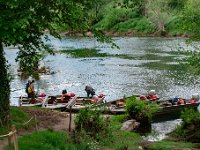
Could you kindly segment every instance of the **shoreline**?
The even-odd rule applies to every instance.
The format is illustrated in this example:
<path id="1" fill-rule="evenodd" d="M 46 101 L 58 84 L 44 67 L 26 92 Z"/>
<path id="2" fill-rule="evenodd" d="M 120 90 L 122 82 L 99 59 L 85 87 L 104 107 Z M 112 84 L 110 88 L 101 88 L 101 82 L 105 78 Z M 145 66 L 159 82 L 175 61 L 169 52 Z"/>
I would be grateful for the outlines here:
<path id="1" fill-rule="evenodd" d="M 185 38 L 189 38 L 190 36 L 190 35 L 185 33 L 175 34 L 174 35 L 171 33 L 167 33 L 166 31 L 166 33 L 162 35 L 162 34 L 158 32 L 145 34 L 146 33 L 138 32 L 132 32 L 134 31 L 126 32 L 109 31 L 105 31 L 103 32 L 105 36 L 114 37 L 154 37 L 169 38 L 176 37 Z M 69 31 L 65 32 L 60 32 L 60 35 L 61 37 L 66 36 L 70 36 L 74 37 L 72 36 L 79 37 L 94 37 L 94 34 L 91 32 L 82 33 L 78 32 Z"/>

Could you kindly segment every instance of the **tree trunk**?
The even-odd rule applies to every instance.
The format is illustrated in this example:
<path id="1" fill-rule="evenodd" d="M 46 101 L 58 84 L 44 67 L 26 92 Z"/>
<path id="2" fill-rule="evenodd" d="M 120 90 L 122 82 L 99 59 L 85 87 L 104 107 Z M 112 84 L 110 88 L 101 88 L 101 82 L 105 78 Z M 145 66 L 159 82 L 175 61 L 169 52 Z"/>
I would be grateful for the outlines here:
<path id="1" fill-rule="evenodd" d="M 9 112 L 10 110 L 10 106 L 9 108 L 10 100 L 9 102 L 10 96 L 10 88 L 9 81 L 10 83 L 9 76 L 7 70 L 6 60 L 4 54 L 3 44 L 1 40 L 0 41 L 0 118 L 1 120 L 3 125 L 6 125 L 9 121 L 10 123 L 9 117 L 8 117 L 10 112 Z"/>

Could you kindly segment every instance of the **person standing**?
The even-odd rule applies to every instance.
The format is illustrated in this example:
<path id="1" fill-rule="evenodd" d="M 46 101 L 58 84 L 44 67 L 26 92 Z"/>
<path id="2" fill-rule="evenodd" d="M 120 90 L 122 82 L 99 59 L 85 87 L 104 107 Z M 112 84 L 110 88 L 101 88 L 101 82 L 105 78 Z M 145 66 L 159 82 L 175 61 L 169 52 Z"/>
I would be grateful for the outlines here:
<path id="1" fill-rule="evenodd" d="M 87 97 L 89 97 L 91 95 L 92 98 L 95 94 L 95 90 L 90 86 L 86 86 L 85 89 L 85 90 L 87 93 Z"/>
<path id="2" fill-rule="evenodd" d="M 30 84 L 31 84 L 31 80 L 27 80 L 29 81 L 26 83 L 25 91 L 27 94 L 29 99 L 30 97 L 31 99 L 31 94 L 30 96 L 31 91 Z"/>
<path id="3" fill-rule="evenodd" d="M 35 103 L 35 93 L 34 86 L 35 80 L 32 80 L 30 84 L 30 88 L 31 90 L 30 95 L 31 99 L 31 103 Z"/>

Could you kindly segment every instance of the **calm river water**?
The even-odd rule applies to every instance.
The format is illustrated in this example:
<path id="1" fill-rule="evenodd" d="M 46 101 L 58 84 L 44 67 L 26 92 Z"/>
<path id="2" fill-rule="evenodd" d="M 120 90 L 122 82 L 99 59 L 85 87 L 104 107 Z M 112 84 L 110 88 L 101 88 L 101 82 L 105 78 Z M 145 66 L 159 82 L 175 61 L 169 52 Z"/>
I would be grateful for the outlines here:
<path id="1" fill-rule="evenodd" d="M 73 92 L 77 95 L 86 96 L 84 89 L 86 85 L 91 85 L 96 91 L 96 93 L 105 93 L 107 102 L 124 96 L 129 96 L 135 94 L 146 94 L 149 90 L 154 89 L 160 97 L 167 97 L 180 96 L 186 98 L 190 98 L 193 93 L 199 93 L 200 85 L 200 78 L 187 71 L 187 67 L 178 63 L 177 60 L 187 57 L 184 53 L 179 54 L 178 51 L 183 49 L 187 50 L 192 48 L 185 44 L 185 39 L 179 38 L 150 38 L 124 37 L 114 38 L 115 43 L 120 47 L 120 49 L 114 48 L 113 50 L 109 44 L 100 44 L 93 38 L 79 38 L 67 37 L 60 40 L 50 37 L 51 41 L 47 41 L 49 45 L 58 51 L 65 50 L 69 50 L 73 49 L 78 51 L 83 48 L 94 49 L 94 55 L 93 53 L 88 57 L 79 56 L 73 53 L 63 54 L 59 54 L 55 56 L 47 56 L 42 62 L 45 66 L 49 66 L 55 74 L 51 75 L 41 75 L 41 79 L 35 83 L 35 88 L 49 95 L 61 94 L 62 89 L 66 88 L 68 92 Z M 21 80 L 17 73 L 18 66 L 15 61 L 16 55 L 18 48 L 10 47 L 5 50 L 6 57 L 11 65 L 10 68 L 14 78 L 11 83 L 11 105 L 17 105 L 17 96 L 23 95 L 25 94 L 24 89 L 27 80 Z"/>

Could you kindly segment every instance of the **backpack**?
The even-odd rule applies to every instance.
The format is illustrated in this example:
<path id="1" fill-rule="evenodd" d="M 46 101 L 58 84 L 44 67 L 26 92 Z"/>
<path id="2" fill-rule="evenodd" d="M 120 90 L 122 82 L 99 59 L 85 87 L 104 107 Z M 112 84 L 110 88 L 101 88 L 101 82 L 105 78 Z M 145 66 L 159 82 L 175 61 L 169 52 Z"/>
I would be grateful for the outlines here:
<path id="1" fill-rule="evenodd" d="M 31 87 L 29 85 L 28 87 L 28 93 L 30 94 L 32 91 Z"/>
<path id="2" fill-rule="evenodd" d="M 28 93 L 28 91 L 29 83 L 26 83 L 25 92 Z"/>

